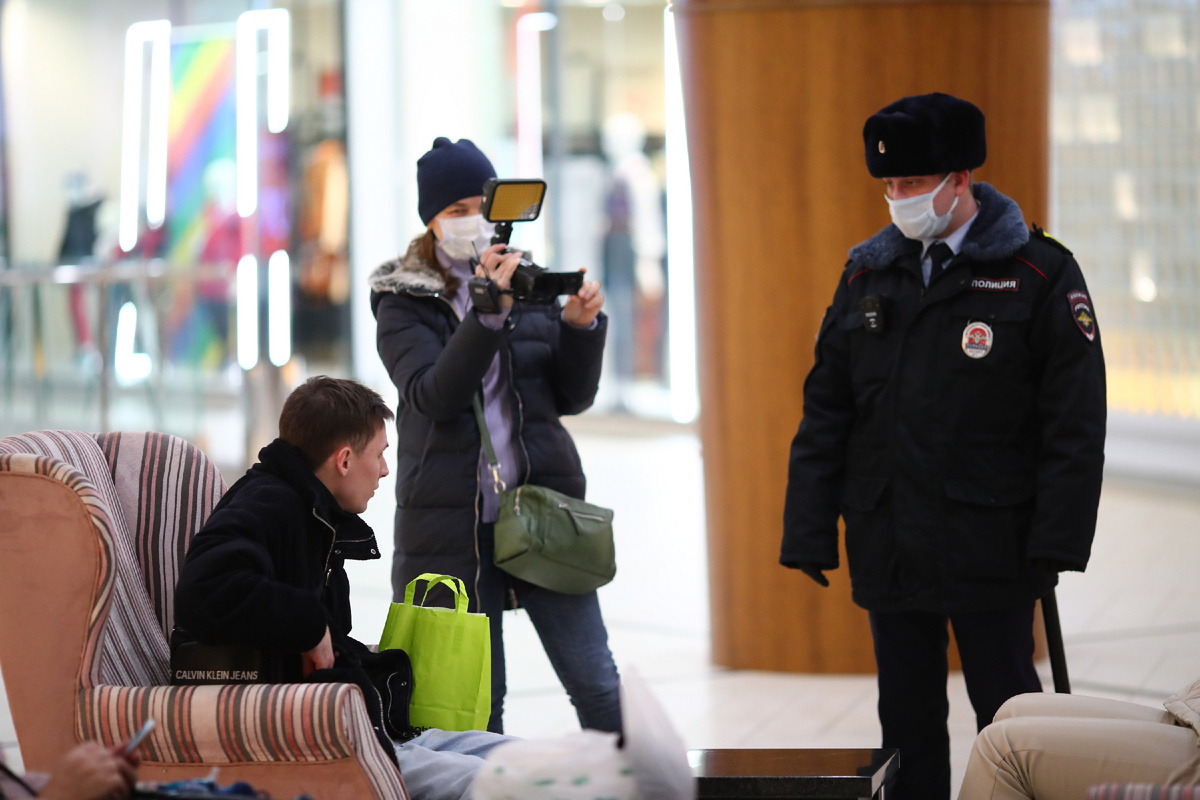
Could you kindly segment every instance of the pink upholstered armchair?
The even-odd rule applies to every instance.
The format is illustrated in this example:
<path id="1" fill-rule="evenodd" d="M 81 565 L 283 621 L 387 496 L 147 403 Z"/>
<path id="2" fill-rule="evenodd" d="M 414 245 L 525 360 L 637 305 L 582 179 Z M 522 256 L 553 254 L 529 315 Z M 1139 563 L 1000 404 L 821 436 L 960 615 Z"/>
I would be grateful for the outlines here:
<path id="1" fill-rule="evenodd" d="M 0 438 L 0 664 L 26 769 L 48 771 L 73 744 L 90 739 L 113 745 L 126 739 L 150 716 L 159 723 L 141 747 L 141 780 L 165 781 L 202 777 L 218 766 L 221 784 L 242 780 L 281 799 L 306 792 L 321 800 L 368 798 L 408 800 L 401 776 L 374 738 L 360 689 L 347 684 L 247 685 L 173 687 L 168 684 L 168 636 L 173 624 L 173 594 L 179 567 L 190 539 L 226 488 L 218 471 L 202 452 L 178 437 L 159 433 L 44 431 Z"/>

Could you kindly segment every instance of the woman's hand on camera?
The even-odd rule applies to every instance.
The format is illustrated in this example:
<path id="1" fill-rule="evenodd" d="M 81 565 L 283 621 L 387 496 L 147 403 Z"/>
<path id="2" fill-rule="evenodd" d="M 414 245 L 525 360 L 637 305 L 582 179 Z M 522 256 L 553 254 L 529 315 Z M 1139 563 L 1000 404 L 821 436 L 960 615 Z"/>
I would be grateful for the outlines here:
<path id="1" fill-rule="evenodd" d="M 585 280 L 578 293 L 569 297 L 562 310 L 562 319 L 573 326 L 582 328 L 590 326 L 600 312 L 604 302 L 604 298 L 598 282 Z M 586 267 L 579 271 L 586 273 Z"/>
<path id="2" fill-rule="evenodd" d="M 511 288 L 511 279 L 523 255 L 520 251 L 513 251 L 505 252 L 505 245 L 497 244 L 488 247 L 481 255 L 480 262 L 476 267 L 475 273 L 477 277 L 491 279 L 502 292 L 508 292 Z M 500 300 L 501 306 L 506 309 L 512 307 L 513 299 L 511 294 L 501 294 Z"/>

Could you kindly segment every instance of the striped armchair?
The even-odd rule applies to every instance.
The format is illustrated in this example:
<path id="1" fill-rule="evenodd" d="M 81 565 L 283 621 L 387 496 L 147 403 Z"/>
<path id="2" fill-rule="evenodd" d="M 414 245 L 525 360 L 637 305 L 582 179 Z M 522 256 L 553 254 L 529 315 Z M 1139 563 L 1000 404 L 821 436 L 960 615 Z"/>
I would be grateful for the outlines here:
<path id="1" fill-rule="evenodd" d="M 347 684 L 168 686 L 168 635 L 173 623 L 173 594 L 179 567 L 190 539 L 226 488 L 218 470 L 199 449 L 176 437 L 160 433 L 44 431 L 0 438 L 0 665 L 26 769 L 47 771 L 74 743 L 93 739 L 110 745 L 125 740 L 149 716 L 159 723 L 141 747 L 141 780 L 163 781 L 202 777 L 218 766 L 220 783 L 244 780 L 278 798 L 305 792 L 321 800 L 360 798 L 408 800 L 401 777 L 374 737 L 360 689 Z"/>

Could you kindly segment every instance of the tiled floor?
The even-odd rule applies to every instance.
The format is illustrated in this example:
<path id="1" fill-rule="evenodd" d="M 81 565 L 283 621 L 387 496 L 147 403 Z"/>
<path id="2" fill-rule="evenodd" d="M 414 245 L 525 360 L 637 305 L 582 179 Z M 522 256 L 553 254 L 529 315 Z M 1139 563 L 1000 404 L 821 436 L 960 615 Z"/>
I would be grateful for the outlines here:
<path id="1" fill-rule="evenodd" d="M 723 671 L 709 665 L 703 506 L 699 446 L 692 430 L 583 419 L 573 425 L 590 479 L 590 499 L 616 508 L 620 573 L 600 594 L 618 665 L 633 664 L 647 679 L 689 747 L 871 747 L 879 744 L 873 678 Z M 1066 575 L 1057 593 L 1074 691 L 1154 705 L 1200 671 L 1200 491 L 1157 487 L 1111 476 L 1105 486 L 1093 559 L 1087 573 Z M 510 682 L 506 722 L 510 733 L 532 737 L 557 735 L 575 727 L 574 715 L 525 617 L 513 611 L 506 617 Z M 376 639 L 391 595 L 385 561 L 354 567 L 356 634 L 365 641 Z M 974 733 L 973 718 L 960 676 L 950 680 L 954 783 L 959 783 Z M 391 527 L 388 486 L 382 486 L 366 516 L 385 540 Z M 0 740 L 10 761 L 20 760 L 6 701 L 0 694 Z M 1050 684 L 1048 663 L 1040 665 L 1046 686 Z"/>

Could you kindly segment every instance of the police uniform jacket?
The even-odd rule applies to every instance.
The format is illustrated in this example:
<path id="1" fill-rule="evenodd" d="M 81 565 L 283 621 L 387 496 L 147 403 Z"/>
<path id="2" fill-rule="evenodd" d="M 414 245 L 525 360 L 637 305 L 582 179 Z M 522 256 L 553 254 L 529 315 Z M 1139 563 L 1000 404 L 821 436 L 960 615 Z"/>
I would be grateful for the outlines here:
<path id="1" fill-rule="evenodd" d="M 1056 583 L 1058 569 L 1084 570 L 1090 553 L 1101 483 L 1106 412 L 1104 367 L 1099 332 L 1081 271 L 1067 248 L 1025 225 L 1018 205 L 984 182 L 972 187 L 980 207 L 959 252 L 927 289 L 922 283 L 920 243 L 907 239 L 891 224 L 853 250 L 818 335 L 815 363 L 804 384 L 803 418 L 791 448 L 781 563 L 838 567 L 837 520 L 843 517 L 854 601 L 869 610 L 973 611 L 1000 608 L 1040 597 Z"/>
<path id="2" fill-rule="evenodd" d="M 587 484 L 578 452 L 559 416 L 579 413 L 591 406 L 598 388 L 607 323 L 603 313 L 591 329 L 579 329 L 561 321 L 561 305 L 516 303 L 500 331 L 485 326 L 472 309 L 461 320 L 448 298 L 441 273 L 410 248 L 405 256 L 377 267 L 370 279 L 372 308 L 377 320 L 377 349 L 398 391 L 395 486 L 396 500 L 393 591 L 401 596 L 408 581 L 427 571 L 462 578 L 471 594 L 470 610 L 478 609 L 479 549 L 477 539 L 481 437 L 471 404 L 495 355 L 499 352 L 515 418 L 513 432 L 521 482 L 541 485 L 583 499 Z"/>

